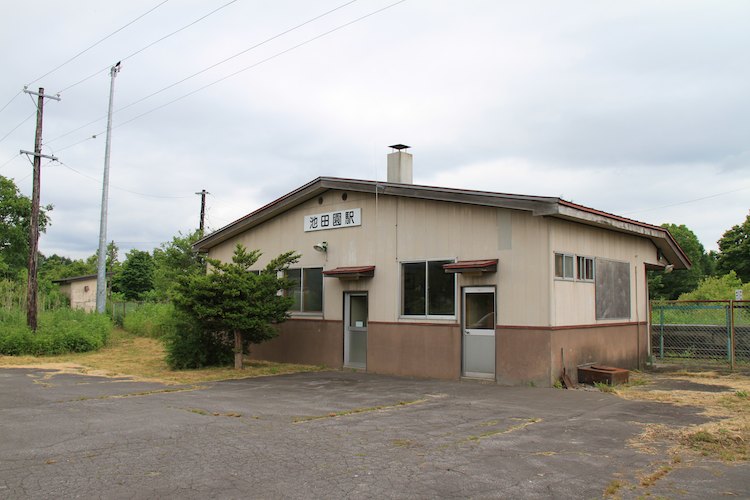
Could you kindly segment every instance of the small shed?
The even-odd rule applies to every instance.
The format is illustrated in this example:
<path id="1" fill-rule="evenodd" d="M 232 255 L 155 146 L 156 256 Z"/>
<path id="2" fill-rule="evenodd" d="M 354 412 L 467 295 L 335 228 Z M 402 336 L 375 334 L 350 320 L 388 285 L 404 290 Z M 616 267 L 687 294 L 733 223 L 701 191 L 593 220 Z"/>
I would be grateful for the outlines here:
<path id="1" fill-rule="evenodd" d="M 53 283 L 59 284 L 61 292 L 69 298 L 71 308 L 78 309 L 83 309 L 87 312 L 95 311 L 96 305 L 97 274 L 89 275 L 70 277 L 57 280 L 53 280 Z"/>

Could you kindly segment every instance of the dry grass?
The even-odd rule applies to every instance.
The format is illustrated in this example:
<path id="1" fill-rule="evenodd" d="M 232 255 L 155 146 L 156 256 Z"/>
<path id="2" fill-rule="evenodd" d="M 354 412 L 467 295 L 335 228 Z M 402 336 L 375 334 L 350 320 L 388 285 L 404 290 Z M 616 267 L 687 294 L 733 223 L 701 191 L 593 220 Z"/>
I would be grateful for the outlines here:
<path id="1" fill-rule="evenodd" d="M 148 380 L 171 384 L 194 384 L 212 381 L 322 370 L 321 366 L 298 365 L 246 360 L 245 370 L 235 370 L 230 367 L 215 367 L 192 370 L 183 370 L 173 371 L 166 364 L 164 347 L 161 341 L 149 338 L 137 337 L 121 329 L 116 329 L 112 332 L 107 346 L 96 352 L 77 353 L 55 356 L 36 357 L 32 356 L 0 356 L 0 367 L 40 367 L 65 372 L 112 377 L 117 376 L 126 376 L 138 380 Z"/>
<path id="2" fill-rule="evenodd" d="M 636 440 L 644 451 L 648 451 L 650 443 L 661 441 L 671 442 L 674 449 L 690 450 L 702 455 L 727 461 L 750 461 L 750 378 L 746 374 L 709 371 L 691 373 L 683 371 L 666 374 L 636 374 L 641 383 L 616 389 L 616 393 L 623 398 L 641 400 L 652 400 L 702 408 L 702 414 L 711 419 L 709 423 L 674 429 L 659 425 L 646 426 L 645 430 Z M 731 389 L 720 392 L 709 392 L 698 390 L 648 390 L 648 385 L 669 380 L 676 380 L 705 385 L 723 386 Z"/>

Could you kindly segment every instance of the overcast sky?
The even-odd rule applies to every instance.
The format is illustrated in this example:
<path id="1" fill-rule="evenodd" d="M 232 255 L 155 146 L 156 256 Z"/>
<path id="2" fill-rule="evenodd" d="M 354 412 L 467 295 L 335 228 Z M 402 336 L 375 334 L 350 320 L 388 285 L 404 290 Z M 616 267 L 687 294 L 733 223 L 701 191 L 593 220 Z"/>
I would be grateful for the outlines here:
<path id="1" fill-rule="evenodd" d="M 556 197 L 653 224 L 682 223 L 694 230 L 706 249 L 714 249 L 723 231 L 745 220 L 750 205 L 750 1 L 600 2 L 594 1 L 284 0 L 175 0 L 85 1 L 5 0 L 6 15 L 0 16 L 0 107 L 0 174 L 14 179 L 24 194 L 31 195 L 31 164 L 18 150 L 33 150 L 35 104 L 22 88 L 61 94 L 62 101 L 45 101 L 43 154 L 56 155 L 61 163 L 42 162 L 42 204 L 53 204 L 52 225 L 39 241 L 42 253 L 82 258 L 97 251 L 110 66 L 122 59 L 122 69 L 115 82 L 108 240 L 115 240 L 123 255 L 131 248 L 148 250 L 198 226 L 201 188 L 209 191 L 207 226 L 219 228 L 321 175 L 385 180 L 387 145 L 403 143 L 413 147 L 414 183 Z"/>

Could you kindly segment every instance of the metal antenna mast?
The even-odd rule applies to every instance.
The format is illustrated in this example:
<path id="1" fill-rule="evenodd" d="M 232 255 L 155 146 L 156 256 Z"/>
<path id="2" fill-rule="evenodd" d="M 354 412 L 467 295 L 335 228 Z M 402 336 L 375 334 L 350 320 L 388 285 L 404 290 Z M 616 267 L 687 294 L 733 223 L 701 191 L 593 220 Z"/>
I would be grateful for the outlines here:
<path id="1" fill-rule="evenodd" d="M 96 307 L 98 313 L 104 313 L 106 306 L 106 250 L 107 228 L 107 218 L 109 175 L 111 137 L 112 122 L 113 100 L 115 78 L 120 69 L 120 61 L 111 68 L 110 73 L 111 78 L 107 125 L 105 153 L 103 181 L 98 256 L 97 276 Z"/>

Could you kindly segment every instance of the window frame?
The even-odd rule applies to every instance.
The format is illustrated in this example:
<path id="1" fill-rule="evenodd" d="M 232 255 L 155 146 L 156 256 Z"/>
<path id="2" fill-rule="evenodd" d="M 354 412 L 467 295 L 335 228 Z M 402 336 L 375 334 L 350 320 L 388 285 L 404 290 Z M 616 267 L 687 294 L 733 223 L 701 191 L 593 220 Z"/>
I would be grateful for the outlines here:
<path id="1" fill-rule="evenodd" d="M 295 293 L 299 293 L 299 309 L 292 308 L 287 311 L 294 315 L 314 315 L 319 316 L 323 315 L 324 307 L 324 280 L 322 272 L 324 267 L 312 266 L 310 267 L 300 267 L 288 268 L 284 273 L 285 277 L 289 277 L 288 271 L 299 271 L 299 280 L 296 286 L 284 291 L 284 296 L 293 297 Z M 320 310 L 306 310 L 304 298 L 305 296 L 305 271 L 310 270 L 316 270 L 316 269 L 320 271 Z"/>
<path id="2" fill-rule="evenodd" d="M 453 292 L 452 296 L 453 304 L 453 314 L 428 314 L 430 307 L 429 296 L 430 296 L 429 273 L 429 263 L 434 262 L 451 263 L 456 262 L 456 258 L 432 258 L 428 259 L 412 259 L 399 261 L 399 319 L 424 319 L 447 320 L 455 320 L 457 316 L 458 296 L 458 281 L 455 276 L 455 274 L 446 273 L 446 275 L 450 274 L 453 280 Z M 425 287 L 424 294 L 424 306 L 425 314 L 404 314 L 404 300 L 406 295 L 404 285 L 405 274 L 404 269 L 404 264 L 424 264 Z"/>
<path id="3" fill-rule="evenodd" d="M 572 253 L 563 252 L 559 252 L 555 251 L 553 255 L 553 275 L 555 280 L 568 281 L 575 281 L 576 273 L 576 255 Z M 562 269 L 562 274 L 560 277 L 557 273 L 557 257 L 561 255 L 563 264 Z M 569 258 L 571 263 L 571 271 L 570 276 L 566 276 L 565 272 L 566 268 L 565 264 L 566 258 Z"/>
<path id="4" fill-rule="evenodd" d="M 575 271 L 576 281 L 591 283 L 595 283 L 596 271 L 596 259 L 592 257 L 581 255 L 576 255 L 576 269 Z M 591 262 L 590 271 L 591 269 L 591 277 L 581 277 L 581 261 L 585 262 L 584 263 L 584 272 L 587 268 L 585 265 L 586 260 Z"/>

